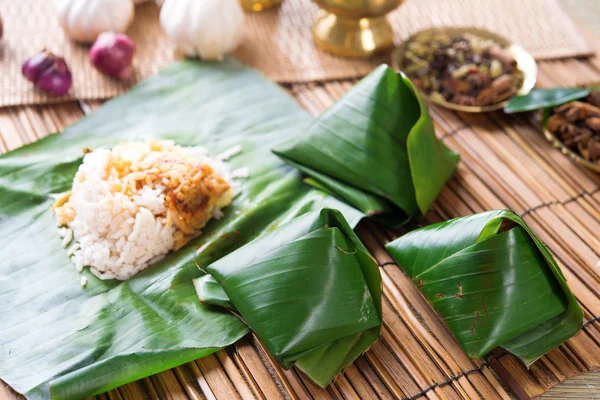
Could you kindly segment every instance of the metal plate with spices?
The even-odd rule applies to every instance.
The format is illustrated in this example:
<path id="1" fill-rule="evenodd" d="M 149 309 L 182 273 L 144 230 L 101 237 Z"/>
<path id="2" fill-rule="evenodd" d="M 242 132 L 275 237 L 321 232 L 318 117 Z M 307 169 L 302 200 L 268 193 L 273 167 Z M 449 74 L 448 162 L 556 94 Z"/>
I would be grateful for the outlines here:
<path id="1" fill-rule="evenodd" d="M 555 148 L 559 149 L 562 153 L 570 158 L 575 162 L 595 172 L 600 173 L 600 165 L 589 161 L 582 157 L 581 155 L 567 147 L 562 141 L 549 130 L 546 126 L 547 115 L 544 115 L 544 118 L 542 120 L 542 129 L 545 137 Z M 586 88 L 592 90 L 600 90 L 600 82 L 599 82 L 582 85 L 579 85 L 579 87 Z"/>
<path id="2" fill-rule="evenodd" d="M 537 75 L 537 65 L 534 58 L 522 47 L 496 34 L 486 30 L 472 27 L 464 27 L 460 28 L 452 27 L 437 27 L 417 32 L 396 48 L 392 55 L 392 65 L 395 70 L 401 70 L 405 60 L 405 54 L 409 43 L 415 40 L 416 37 L 423 34 L 429 34 L 433 35 L 438 34 L 452 36 L 461 36 L 467 34 L 472 34 L 484 39 L 488 39 L 493 41 L 499 45 L 509 54 L 514 58 L 517 64 L 517 68 L 523 75 L 522 83 L 518 89 L 516 95 L 525 95 L 534 87 Z M 502 109 L 507 103 L 506 100 L 496 104 L 485 106 L 468 106 L 458 104 L 432 97 L 423 92 L 421 92 L 425 99 L 430 102 L 453 110 L 474 113 L 489 112 Z"/>

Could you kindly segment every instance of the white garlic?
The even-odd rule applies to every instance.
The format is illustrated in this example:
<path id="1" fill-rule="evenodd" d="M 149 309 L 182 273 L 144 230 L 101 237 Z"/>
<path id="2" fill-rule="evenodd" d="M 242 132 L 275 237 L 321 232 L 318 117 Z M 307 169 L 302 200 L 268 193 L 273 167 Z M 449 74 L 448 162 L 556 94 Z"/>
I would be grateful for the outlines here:
<path id="1" fill-rule="evenodd" d="M 238 0 L 166 0 L 161 10 L 160 21 L 163 29 L 169 38 L 189 57 L 199 57 L 203 59 L 222 59 L 224 54 L 231 52 L 237 47 L 243 36 L 244 13 Z"/>
<path id="2" fill-rule="evenodd" d="M 134 5 L 133 0 L 55 0 L 56 11 L 60 23 L 68 35 L 68 36 L 77 41 L 87 43 L 93 43 L 100 34 L 104 32 L 116 32 L 121 33 L 125 32 L 132 21 L 134 16 Z"/>

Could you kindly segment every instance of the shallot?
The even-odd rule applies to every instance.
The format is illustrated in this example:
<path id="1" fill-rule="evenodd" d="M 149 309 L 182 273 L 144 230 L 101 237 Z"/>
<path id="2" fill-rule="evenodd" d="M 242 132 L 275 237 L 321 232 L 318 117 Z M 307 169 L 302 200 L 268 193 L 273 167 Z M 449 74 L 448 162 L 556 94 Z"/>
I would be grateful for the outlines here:
<path id="1" fill-rule="evenodd" d="M 89 57 L 93 65 L 101 72 L 109 76 L 115 77 L 119 79 L 129 79 L 131 76 L 131 65 L 135 50 L 135 44 L 127 35 L 119 33 L 105 32 L 100 35 L 91 48 L 89 53 Z"/>
<path id="2" fill-rule="evenodd" d="M 22 73 L 25 78 L 32 82 L 41 90 L 46 91 L 54 95 L 59 96 L 66 94 L 72 85 L 72 77 L 64 58 L 57 56 L 45 49 L 31 57 L 24 62 L 22 66 Z"/>

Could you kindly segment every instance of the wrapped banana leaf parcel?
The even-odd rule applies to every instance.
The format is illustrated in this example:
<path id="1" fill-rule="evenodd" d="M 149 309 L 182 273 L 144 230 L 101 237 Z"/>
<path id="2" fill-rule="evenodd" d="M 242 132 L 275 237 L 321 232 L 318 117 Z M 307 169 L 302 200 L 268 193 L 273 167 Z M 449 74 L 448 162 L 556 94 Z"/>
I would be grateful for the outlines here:
<path id="1" fill-rule="evenodd" d="M 306 134 L 295 137 L 289 142 L 274 148 L 275 154 L 307 175 L 307 182 L 320 189 L 330 193 L 366 214 L 390 225 L 400 225 L 414 217 L 425 214 L 450 176 L 455 172 L 459 156 L 451 151 L 436 137 L 432 120 L 427 107 L 411 82 L 402 74 L 398 74 L 386 65 L 382 65 L 357 84 L 344 96 L 320 116 L 311 126 Z"/>
<path id="2" fill-rule="evenodd" d="M 380 273 L 374 260 L 339 211 L 323 209 L 299 216 L 206 267 L 207 275 L 194 281 L 200 302 L 226 307 L 238 315 L 258 337 L 270 353 L 287 369 L 294 364 L 320 386 L 325 387 L 344 369 L 378 340 L 382 322 Z"/>
<path id="3" fill-rule="evenodd" d="M 435 224 L 411 232 L 389 243 L 386 248 L 417 286 L 470 357 L 479 358 L 498 346 L 517 356 L 528 366 L 540 357 L 573 336 L 582 326 L 582 312 L 556 262 L 545 246 L 520 217 L 510 211 L 490 211 Z"/>

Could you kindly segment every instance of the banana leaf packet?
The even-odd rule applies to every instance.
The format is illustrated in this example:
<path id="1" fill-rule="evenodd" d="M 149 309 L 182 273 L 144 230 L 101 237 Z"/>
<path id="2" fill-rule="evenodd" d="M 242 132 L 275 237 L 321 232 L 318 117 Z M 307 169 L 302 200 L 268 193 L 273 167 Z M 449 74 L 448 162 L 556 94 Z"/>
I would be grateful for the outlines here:
<path id="1" fill-rule="evenodd" d="M 339 198 L 365 214 L 389 225 L 398 226 L 417 216 L 425 214 L 446 182 L 455 172 L 459 158 L 458 154 L 453 153 L 436 137 L 432 120 L 426 105 L 409 79 L 383 64 L 358 83 L 344 96 L 322 114 L 310 127 L 307 133 L 289 142 L 274 148 L 273 152 L 308 176 L 306 182 Z"/>
<path id="2" fill-rule="evenodd" d="M 431 225 L 411 232 L 386 245 L 387 250 L 417 286 L 466 352 L 472 358 L 479 358 L 498 346 L 515 355 L 529 366 L 540 357 L 573 336 L 582 326 L 583 314 L 560 269 L 547 248 L 520 217 L 511 211 L 502 210 L 481 213 Z"/>
<path id="3" fill-rule="evenodd" d="M 285 368 L 295 365 L 321 387 L 325 387 L 360 355 L 369 349 L 379 338 L 382 324 L 381 277 L 376 263 L 339 211 L 325 208 L 292 219 L 206 267 L 207 275 L 195 280 L 194 284 L 201 303 L 224 307 L 234 312 L 257 336 L 274 358 Z"/>

